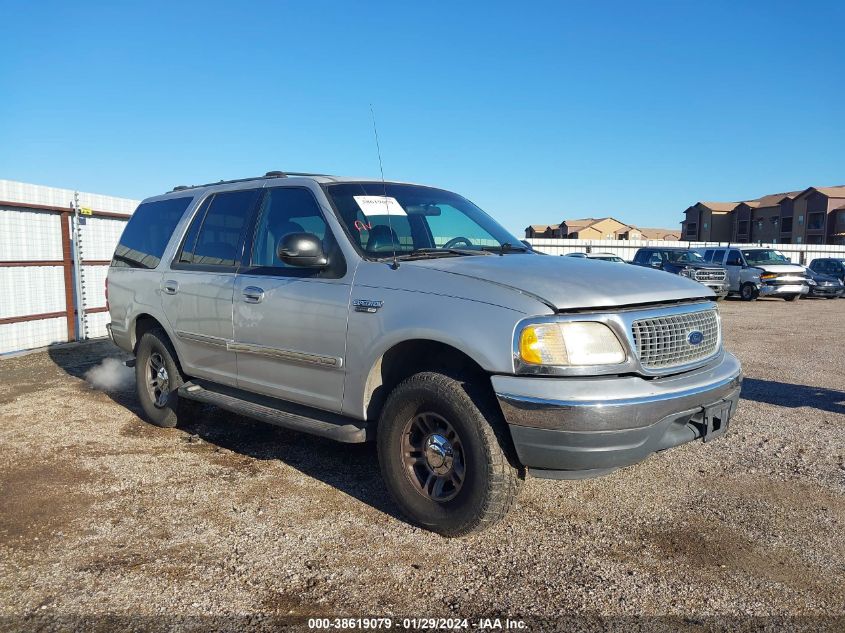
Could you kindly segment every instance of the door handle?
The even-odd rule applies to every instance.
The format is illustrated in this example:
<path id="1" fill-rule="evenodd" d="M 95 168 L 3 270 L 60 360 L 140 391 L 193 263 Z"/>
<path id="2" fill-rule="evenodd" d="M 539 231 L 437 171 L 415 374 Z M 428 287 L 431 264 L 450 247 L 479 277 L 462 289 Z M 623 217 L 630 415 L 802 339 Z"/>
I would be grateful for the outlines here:
<path id="1" fill-rule="evenodd" d="M 245 302 L 250 303 L 259 303 L 263 300 L 264 296 L 264 290 L 258 287 L 252 286 L 248 286 L 243 289 L 242 294 Z"/>
<path id="2" fill-rule="evenodd" d="M 166 294 L 173 295 L 177 294 L 178 288 L 178 282 L 171 280 L 167 280 L 162 284 L 162 289 Z"/>

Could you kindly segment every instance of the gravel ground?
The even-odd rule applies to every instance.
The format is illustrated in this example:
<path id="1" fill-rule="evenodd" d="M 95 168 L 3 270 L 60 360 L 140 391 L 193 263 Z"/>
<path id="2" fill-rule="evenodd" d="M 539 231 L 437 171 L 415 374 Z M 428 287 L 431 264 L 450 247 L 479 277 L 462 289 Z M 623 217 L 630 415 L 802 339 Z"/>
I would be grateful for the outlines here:
<path id="1" fill-rule="evenodd" d="M 451 541 L 411 526 L 400 518 L 381 481 L 372 445 L 341 445 L 256 423 L 207 407 L 185 429 L 159 430 L 140 419 L 129 371 L 110 358 L 120 354 L 104 341 L 0 360 L 0 615 L 3 629 L 118 628 L 306 628 L 308 616 L 458 616 L 471 618 L 504 617 L 523 620 L 529 628 L 703 629 L 736 626 L 843 630 L 845 611 L 845 357 L 845 301 L 803 300 L 793 304 L 769 299 L 754 303 L 722 302 L 727 347 L 741 358 L 746 374 L 741 404 L 728 435 L 718 441 L 685 445 L 597 480 L 566 482 L 527 479 L 516 510 L 502 523 L 481 534 Z"/>

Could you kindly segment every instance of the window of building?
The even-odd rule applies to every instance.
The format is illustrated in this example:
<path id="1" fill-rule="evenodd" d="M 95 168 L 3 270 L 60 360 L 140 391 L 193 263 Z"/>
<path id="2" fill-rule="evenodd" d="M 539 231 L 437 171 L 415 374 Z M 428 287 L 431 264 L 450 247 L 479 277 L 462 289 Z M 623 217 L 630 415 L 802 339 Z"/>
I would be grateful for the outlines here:
<path id="1" fill-rule="evenodd" d="M 741 235 L 746 235 L 748 232 L 748 225 L 749 225 L 748 221 L 743 220 L 745 221 L 739 221 L 738 224 L 738 234 Z"/>
<path id="2" fill-rule="evenodd" d="M 799 225 L 803 225 L 804 221 L 804 217 L 803 215 L 799 215 L 798 218 L 798 223 Z"/>
<path id="3" fill-rule="evenodd" d="M 818 230 L 823 228 L 824 222 L 824 213 L 813 213 L 808 215 L 807 226 L 807 230 Z"/>
<path id="4" fill-rule="evenodd" d="M 793 218 L 789 217 L 785 217 L 781 224 L 781 232 L 792 232 Z"/>
<path id="5" fill-rule="evenodd" d="M 697 224 L 695 223 L 688 223 L 686 229 L 686 235 L 689 236 L 693 236 L 697 234 Z"/>

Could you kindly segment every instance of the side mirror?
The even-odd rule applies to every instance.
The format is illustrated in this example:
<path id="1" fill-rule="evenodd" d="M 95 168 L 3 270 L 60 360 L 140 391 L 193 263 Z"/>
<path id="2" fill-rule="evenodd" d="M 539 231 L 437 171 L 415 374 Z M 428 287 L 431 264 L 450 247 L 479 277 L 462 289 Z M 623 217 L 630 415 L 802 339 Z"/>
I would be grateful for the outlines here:
<path id="1" fill-rule="evenodd" d="M 279 260 L 291 266 L 307 268 L 323 268 L 328 265 L 328 261 L 323 251 L 321 241 L 316 235 L 308 233 L 291 233 L 284 236 L 278 244 L 277 253 Z"/>
<path id="2" fill-rule="evenodd" d="M 651 267 L 658 269 L 662 268 L 662 262 L 656 261 L 655 262 L 651 262 Z"/>

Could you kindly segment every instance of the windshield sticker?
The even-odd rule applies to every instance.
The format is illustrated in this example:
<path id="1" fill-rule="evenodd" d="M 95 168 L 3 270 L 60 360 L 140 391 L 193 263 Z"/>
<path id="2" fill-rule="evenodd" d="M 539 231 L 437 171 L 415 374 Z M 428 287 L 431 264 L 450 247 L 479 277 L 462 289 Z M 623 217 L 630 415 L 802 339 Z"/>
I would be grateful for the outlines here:
<path id="1" fill-rule="evenodd" d="M 405 211 L 395 198 L 382 196 L 352 196 L 365 216 L 407 216 Z"/>

